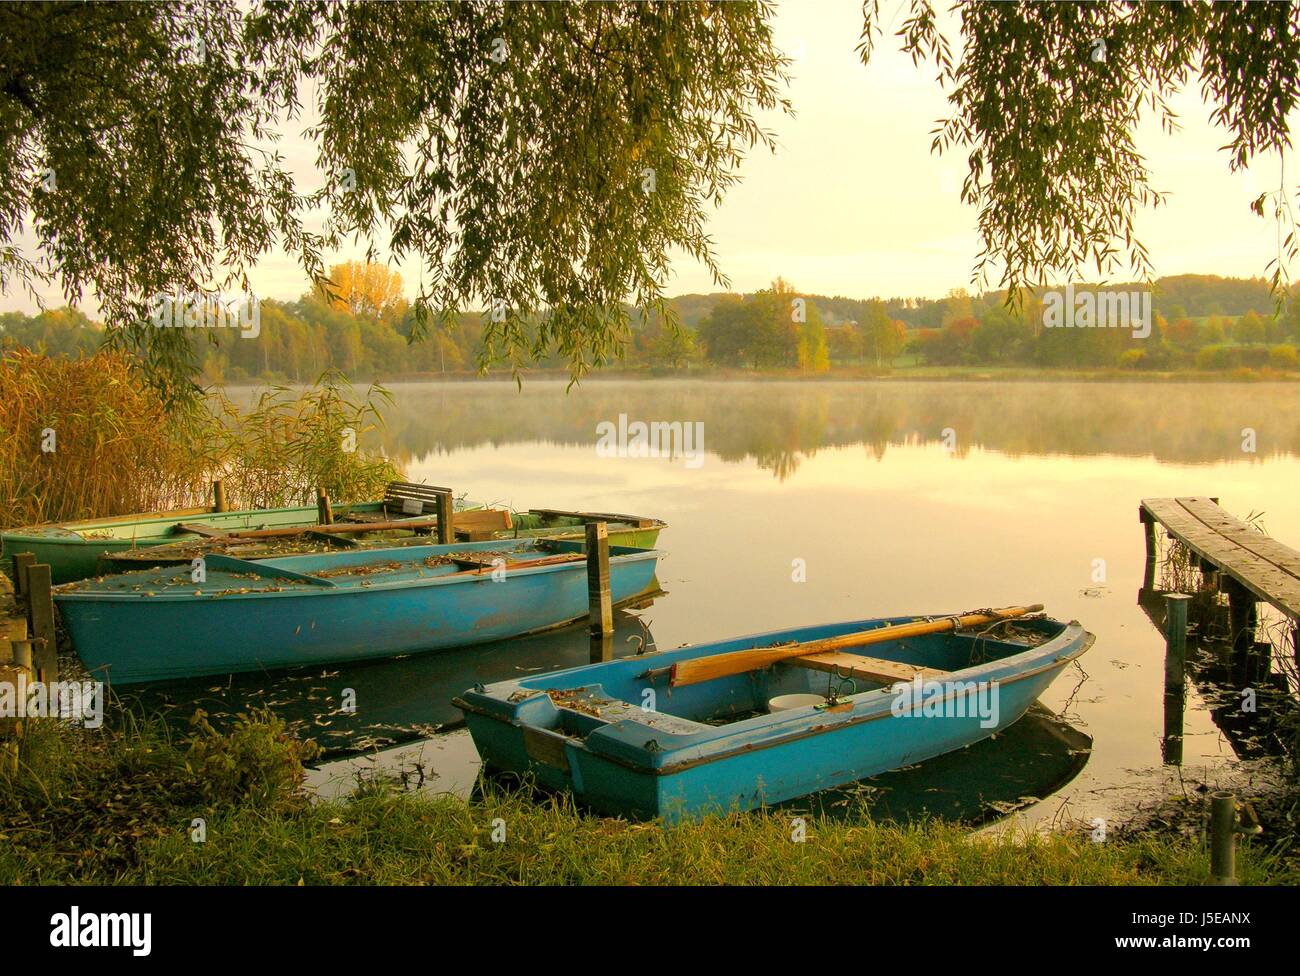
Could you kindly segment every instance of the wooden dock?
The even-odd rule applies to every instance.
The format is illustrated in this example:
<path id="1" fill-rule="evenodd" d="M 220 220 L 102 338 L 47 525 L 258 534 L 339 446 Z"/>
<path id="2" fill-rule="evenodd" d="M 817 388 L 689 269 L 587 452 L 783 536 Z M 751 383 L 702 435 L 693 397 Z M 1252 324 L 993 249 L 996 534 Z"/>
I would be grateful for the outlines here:
<path id="1" fill-rule="evenodd" d="M 1300 553 L 1259 531 L 1221 509 L 1216 498 L 1199 497 L 1149 498 L 1140 503 L 1139 517 L 1146 530 L 1147 578 L 1143 588 L 1150 589 L 1156 558 L 1156 526 L 1187 547 L 1209 586 L 1228 594 L 1234 645 L 1253 641 L 1256 602 L 1268 603 L 1291 620 L 1293 650 L 1300 652 L 1300 646 L 1295 643 L 1300 636 Z"/>

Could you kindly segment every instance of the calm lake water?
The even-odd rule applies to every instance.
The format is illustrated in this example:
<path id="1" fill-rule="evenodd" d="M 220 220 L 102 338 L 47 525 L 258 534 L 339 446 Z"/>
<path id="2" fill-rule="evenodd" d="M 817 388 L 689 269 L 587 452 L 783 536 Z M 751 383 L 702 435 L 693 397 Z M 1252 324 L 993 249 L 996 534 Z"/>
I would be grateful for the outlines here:
<path id="1" fill-rule="evenodd" d="M 1148 384 L 995 382 L 766 382 L 594 380 L 566 394 L 564 382 L 409 384 L 398 384 L 382 443 L 412 476 L 489 504 L 640 513 L 668 521 L 658 579 L 667 594 L 637 613 L 659 647 L 831 620 L 1042 602 L 1053 617 L 1079 620 L 1098 637 L 1092 650 L 1050 688 L 1038 711 L 998 739 L 812 802 L 833 809 L 847 792 L 869 792 L 899 815 L 927 812 L 971 820 L 1019 807 L 1029 820 L 1114 818 L 1149 796 L 1178 787 L 1178 768 L 1164 763 L 1163 641 L 1138 603 L 1145 558 L 1137 505 L 1143 496 L 1209 495 L 1239 517 L 1260 513 L 1269 534 L 1300 545 L 1300 387 L 1283 384 Z M 589 647 L 582 629 L 496 645 L 332 672 L 235 679 L 153 691 L 182 709 L 260 700 L 297 717 L 325 743 L 342 750 L 432 732 L 459 719 L 450 697 L 473 684 L 586 661 Z M 618 420 L 702 422 L 703 461 L 597 456 L 597 424 Z M 440 789 L 464 790 L 477 767 L 465 732 L 452 731 L 368 762 L 402 765 Z M 1196 776 L 1226 776 L 1237 755 L 1195 684 L 1186 701 L 1181 764 Z M 642 624 L 625 617 L 616 640 L 617 654 L 630 653 Z M 351 769 L 337 764 L 316 777 L 325 789 L 339 788 Z M 357 715 L 337 711 L 344 687 L 357 689 Z"/>

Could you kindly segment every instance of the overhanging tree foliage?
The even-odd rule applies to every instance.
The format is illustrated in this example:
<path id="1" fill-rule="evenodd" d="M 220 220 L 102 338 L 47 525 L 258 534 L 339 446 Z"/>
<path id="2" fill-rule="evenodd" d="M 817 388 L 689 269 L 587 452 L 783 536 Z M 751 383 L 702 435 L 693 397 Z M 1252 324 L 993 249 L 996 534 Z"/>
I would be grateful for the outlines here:
<path id="1" fill-rule="evenodd" d="M 519 363 L 550 349 L 563 353 L 576 375 L 610 356 L 626 328 L 625 298 L 666 316 L 661 290 L 674 249 L 691 254 L 725 285 L 705 230 L 707 207 L 720 201 L 747 150 L 774 142 L 755 120 L 757 111 L 790 108 L 781 95 L 786 62 L 773 48 L 767 5 L 758 3 L 259 3 L 15 3 L 0 5 L 0 270 L 5 288 L 55 283 L 71 301 L 93 290 L 118 340 L 141 350 L 153 376 L 173 391 L 183 390 L 194 365 L 190 345 L 172 330 L 150 327 L 151 297 L 178 290 L 248 288 L 248 268 L 278 243 L 315 278 L 324 279 L 323 252 L 353 240 L 418 258 L 424 270 L 416 305 L 422 324 L 476 304 L 488 308 L 485 357 Z M 318 153 L 315 188 L 296 185 L 275 145 L 277 130 L 306 117 Z M 25 226 L 38 241 L 35 250 L 21 246 Z"/>
<path id="2" fill-rule="evenodd" d="M 982 287 L 1000 273 L 1001 284 L 1016 292 L 1026 285 L 1069 279 L 1091 266 L 1105 276 L 1127 264 L 1142 277 L 1152 272 L 1147 251 L 1133 234 L 1136 209 L 1161 203 L 1165 196 L 1150 186 L 1146 163 L 1135 147 L 1134 133 L 1143 111 L 1154 113 L 1168 132 L 1178 127 L 1168 99 L 1196 76 L 1215 122 L 1228 130 L 1229 168 L 1241 170 L 1262 154 L 1290 149 L 1288 118 L 1300 89 L 1300 7 L 1291 3 L 1165 3 L 1129 2 L 991 3 L 960 0 L 953 7 L 960 19 L 960 51 L 955 53 L 930 0 L 913 0 L 897 34 L 914 63 L 932 62 L 953 110 L 934 132 L 935 151 L 966 150 L 969 164 L 961 199 L 977 208 L 983 247 L 971 278 Z M 1287 187 L 1281 177 L 1278 191 L 1262 194 L 1251 206 L 1262 216 L 1270 209 L 1282 227 L 1278 255 L 1269 267 L 1278 294 L 1288 282 L 1288 263 L 1296 256 L 1296 236 Z M 867 62 L 883 29 L 880 0 L 866 0 L 860 54 Z"/>

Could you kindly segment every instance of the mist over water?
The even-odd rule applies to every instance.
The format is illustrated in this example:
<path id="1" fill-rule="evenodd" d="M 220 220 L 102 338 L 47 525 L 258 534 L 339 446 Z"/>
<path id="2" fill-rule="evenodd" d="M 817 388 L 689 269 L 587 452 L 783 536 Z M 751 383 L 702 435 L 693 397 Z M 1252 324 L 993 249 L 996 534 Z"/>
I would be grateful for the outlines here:
<path id="1" fill-rule="evenodd" d="M 1098 637 L 1092 650 L 1050 688 L 1041 703 L 1067 720 L 1075 738 L 1045 735 L 1037 726 L 983 744 L 916 773 L 890 774 L 891 792 L 923 780 L 935 813 L 968 805 L 948 794 L 996 788 L 996 804 L 1027 797 L 1029 818 L 1114 816 L 1133 795 L 1177 781 L 1177 769 L 1163 765 L 1163 640 L 1137 602 L 1145 564 L 1138 506 L 1143 496 L 1212 495 L 1239 518 L 1258 513 L 1270 535 L 1300 545 L 1300 390 L 1289 384 L 842 381 L 778 382 L 592 380 L 566 395 L 562 381 L 499 382 L 397 384 L 381 442 L 415 480 L 427 480 L 488 504 L 630 513 L 665 519 L 659 579 L 667 595 L 640 613 L 659 648 L 824 621 L 1042 602 L 1053 617 L 1079 620 Z M 703 423 L 704 462 L 694 467 L 671 457 L 599 456 L 596 428 L 622 414 L 631 421 Z M 1233 761 L 1234 751 L 1194 686 L 1186 701 L 1183 765 L 1202 773 Z M 509 643 L 458 654 L 452 676 L 464 682 L 477 668 L 498 677 L 514 651 Z M 455 689 L 411 675 L 402 683 L 441 720 Z M 580 662 L 586 637 L 580 631 L 556 642 L 551 667 Z M 1093 738 L 1092 753 L 1060 783 L 1081 735 Z M 1243 427 L 1254 431 L 1255 452 L 1243 451 Z M 1040 771 L 1026 757 L 1046 758 Z"/>

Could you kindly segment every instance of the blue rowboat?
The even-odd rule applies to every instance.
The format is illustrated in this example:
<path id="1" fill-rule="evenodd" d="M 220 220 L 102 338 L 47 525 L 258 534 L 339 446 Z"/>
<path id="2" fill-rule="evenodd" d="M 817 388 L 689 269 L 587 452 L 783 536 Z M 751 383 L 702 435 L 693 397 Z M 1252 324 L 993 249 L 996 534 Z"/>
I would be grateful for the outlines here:
<path id="1" fill-rule="evenodd" d="M 581 543 L 528 539 L 302 555 L 254 562 L 215 554 L 205 558 L 203 582 L 195 582 L 190 568 L 159 568 L 80 581 L 56 588 L 55 600 L 80 658 L 93 673 L 116 684 L 380 658 L 504 639 L 566 623 L 587 614 L 588 604 L 587 568 Z M 653 581 L 658 551 L 610 546 L 611 597 L 616 604 L 646 590 Z"/>
<path id="2" fill-rule="evenodd" d="M 960 631 L 896 639 L 849 651 L 789 658 L 759 669 L 670 688 L 673 665 L 736 652 L 824 640 L 881 627 L 908 624 L 916 618 L 875 619 L 792 629 L 692 646 L 499 683 L 466 692 L 457 700 L 482 759 L 489 768 L 531 776 L 544 788 L 569 790 L 590 807 L 624 816 L 673 820 L 707 813 L 751 809 L 835 787 L 962 748 L 1015 723 L 1067 665 L 1086 651 L 1095 639 L 1078 624 L 1028 617 L 998 625 L 994 632 Z"/>

